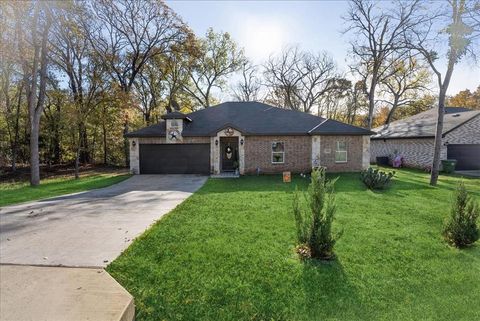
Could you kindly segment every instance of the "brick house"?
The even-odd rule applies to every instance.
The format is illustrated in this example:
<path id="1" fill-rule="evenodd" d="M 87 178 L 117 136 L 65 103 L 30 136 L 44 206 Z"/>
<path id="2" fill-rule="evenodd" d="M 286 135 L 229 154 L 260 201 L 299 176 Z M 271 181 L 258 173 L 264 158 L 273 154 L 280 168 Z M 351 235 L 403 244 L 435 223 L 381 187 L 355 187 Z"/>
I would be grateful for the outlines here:
<path id="1" fill-rule="evenodd" d="M 434 140 L 436 127 L 437 113 L 436 108 L 421 113 L 372 130 L 377 133 L 371 137 L 371 163 L 375 162 L 377 157 L 387 156 L 391 158 L 395 155 L 403 156 L 405 165 L 411 167 L 429 169 L 433 163 Z M 442 139 L 441 159 L 457 159 L 457 170 L 480 170 L 480 112 L 464 108 L 446 106 Z"/>
<path id="2" fill-rule="evenodd" d="M 301 112 L 279 108 L 256 102 L 229 102 L 187 114 L 173 112 L 162 116 L 162 121 L 154 125 L 126 134 L 130 148 L 130 168 L 132 173 L 139 174 L 168 173 L 186 173 L 219 174 L 223 172 L 237 171 L 241 174 L 293 172 L 310 172 L 313 166 L 325 166 L 328 171 L 359 171 L 369 166 L 370 157 L 369 152 L 371 131 L 336 121 Z"/>

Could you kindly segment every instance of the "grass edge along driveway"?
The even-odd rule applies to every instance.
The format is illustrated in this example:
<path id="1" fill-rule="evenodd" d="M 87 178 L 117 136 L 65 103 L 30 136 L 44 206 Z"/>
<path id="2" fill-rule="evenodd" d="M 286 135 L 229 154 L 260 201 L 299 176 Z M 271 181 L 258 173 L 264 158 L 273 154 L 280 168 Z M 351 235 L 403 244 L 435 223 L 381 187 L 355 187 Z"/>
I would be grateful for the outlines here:
<path id="1" fill-rule="evenodd" d="M 83 175 L 77 180 L 72 177 L 62 177 L 43 179 L 40 185 L 35 187 L 30 186 L 28 182 L 14 183 L 0 183 L 0 207 L 31 201 L 32 201 L 74 193 L 105 187 L 118 183 L 132 176 L 123 172 L 119 173 L 113 173 L 98 173 Z"/>
<path id="2" fill-rule="evenodd" d="M 282 184 L 280 176 L 243 177 L 237 180 L 210 180 L 197 192 L 171 212 L 140 237 L 117 259 L 107 269 L 135 298 L 138 320 L 458 320 L 480 320 L 480 244 L 464 250 L 456 250 L 446 245 L 441 238 L 442 221 L 449 211 L 452 191 L 459 177 L 441 176 L 438 187 L 428 186 L 428 174 L 411 170 L 400 170 L 391 189 L 381 192 L 367 191 L 358 179 L 358 174 L 340 174 L 336 185 L 338 209 L 335 228 L 344 228 L 344 233 L 336 247 L 337 260 L 329 263 L 300 262 L 294 252 L 295 240 L 294 218 L 291 209 L 292 192 L 297 184 L 301 190 L 306 188 L 308 180 L 296 176 L 291 184 Z M 467 188 L 479 199 L 480 195 L 479 180 L 465 179 Z"/>

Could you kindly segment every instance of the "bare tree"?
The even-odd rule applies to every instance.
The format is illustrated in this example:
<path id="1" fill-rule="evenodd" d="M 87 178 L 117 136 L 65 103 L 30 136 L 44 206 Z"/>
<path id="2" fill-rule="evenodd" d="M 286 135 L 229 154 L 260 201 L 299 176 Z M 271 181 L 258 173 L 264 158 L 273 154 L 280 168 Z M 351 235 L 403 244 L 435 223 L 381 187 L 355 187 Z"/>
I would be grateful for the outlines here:
<path id="1" fill-rule="evenodd" d="M 191 84 L 184 84 L 183 89 L 201 106 L 205 108 L 210 107 L 212 98 L 212 89 L 217 88 L 221 90 L 225 87 L 225 81 L 227 76 L 239 70 L 244 63 L 245 59 L 243 51 L 237 48 L 237 45 L 228 33 L 215 33 L 211 28 L 207 31 L 206 38 L 198 40 L 197 48 L 196 52 L 192 51 L 193 54 L 191 63 L 186 65 L 186 71 L 191 81 Z"/>
<path id="2" fill-rule="evenodd" d="M 93 21 L 94 25 L 89 35 L 89 39 L 97 57 L 101 60 L 113 79 L 117 81 L 120 88 L 125 95 L 124 109 L 128 110 L 131 104 L 128 100 L 130 91 L 144 66 L 152 57 L 168 52 L 173 44 L 181 40 L 189 30 L 172 10 L 163 1 L 121 0 L 97 0 L 91 2 L 91 13 L 93 18 L 84 22 L 85 29 Z M 124 146 L 125 162 L 128 167 L 129 159 L 128 139 L 124 139 Z M 128 132 L 128 114 L 125 110 L 124 134 Z"/>
<path id="3" fill-rule="evenodd" d="M 270 87 L 269 100 L 276 104 L 293 110 L 297 110 L 307 112 L 311 112 L 314 106 L 318 106 L 319 100 L 325 93 L 338 87 L 338 83 L 339 75 L 337 74 L 336 65 L 332 58 L 324 52 L 313 54 L 308 52 L 302 51 L 297 47 L 286 47 L 279 56 L 272 56 L 265 64 L 265 69 L 264 76 L 266 84 Z"/>
<path id="4" fill-rule="evenodd" d="M 382 80 L 388 78 L 389 64 L 393 63 L 393 53 L 398 58 L 402 57 L 407 51 L 402 42 L 403 32 L 411 29 L 422 21 L 416 16 L 416 11 L 419 6 L 419 0 L 398 2 L 398 6 L 391 8 L 381 8 L 382 4 L 392 5 L 388 2 L 379 2 L 371 0 L 351 0 L 349 12 L 344 19 L 348 24 L 346 31 L 353 34 L 353 38 L 350 42 L 351 46 L 351 52 L 356 62 L 351 67 L 353 71 L 358 73 L 367 80 L 365 88 L 369 100 L 368 121 L 368 128 L 372 127 L 373 118 L 375 107 L 375 96 L 377 87 Z"/>
<path id="5" fill-rule="evenodd" d="M 420 91 L 428 90 L 428 84 L 431 82 L 429 70 L 416 59 L 411 56 L 405 59 L 401 59 L 393 58 L 393 62 L 389 63 L 389 71 L 387 72 L 390 76 L 382 81 L 380 85 L 381 90 L 379 91 L 388 99 L 378 100 L 390 106 L 390 109 L 386 119 L 385 124 L 389 124 L 392 120 L 392 118 L 398 108 L 403 106 L 410 105 L 415 99 Z"/>
<path id="6" fill-rule="evenodd" d="M 18 43 L 18 52 L 22 62 L 23 80 L 25 84 L 30 127 L 30 168 L 31 172 L 30 183 L 33 187 L 40 184 L 39 139 L 40 119 L 44 109 L 45 94 L 47 78 L 47 70 L 49 50 L 48 42 L 52 19 L 50 7 L 50 3 L 38 1 L 20 8 L 15 6 L 16 31 L 19 36 Z"/>
<path id="7" fill-rule="evenodd" d="M 318 116 L 321 116 L 332 119 L 336 119 L 338 120 L 342 118 L 341 116 L 344 112 L 344 109 L 349 97 L 350 92 L 352 85 L 351 81 L 346 79 L 338 78 L 336 81 L 337 85 L 333 89 L 328 91 L 320 98 L 318 108 Z"/>
<path id="8" fill-rule="evenodd" d="M 243 65 L 241 70 L 242 78 L 241 80 L 237 82 L 232 90 L 234 99 L 238 101 L 258 101 L 260 92 L 262 86 L 261 82 L 258 76 L 258 67 L 249 62 L 245 62 Z"/>
<path id="9" fill-rule="evenodd" d="M 168 52 L 172 44 L 182 39 L 187 29 L 183 23 L 171 9 L 161 1 L 121 0 L 99 0 L 91 2 L 92 8 L 91 12 L 93 20 L 84 21 L 85 29 L 92 29 L 90 40 L 93 48 L 110 73 L 112 78 L 117 80 L 122 90 L 126 92 L 130 91 L 137 76 L 147 61 L 157 55 Z M 92 21 L 96 22 L 93 28 L 88 28 L 88 24 Z"/>
<path id="10" fill-rule="evenodd" d="M 77 27 L 84 21 L 89 19 L 88 13 L 84 8 L 73 3 L 67 3 L 64 7 L 55 8 L 53 12 L 55 19 L 52 30 L 52 39 L 51 43 L 52 47 L 52 58 L 59 70 L 67 75 L 68 79 L 68 86 L 71 94 L 74 111 L 71 118 L 75 125 L 78 135 L 74 135 L 74 149 L 75 159 L 74 163 L 75 167 L 75 178 L 79 178 L 79 163 L 87 163 L 91 161 L 91 157 L 88 148 L 87 130 L 86 125 L 89 114 L 98 106 L 101 95 L 100 92 L 104 89 L 105 79 L 102 77 L 103 69 L 92 56 L 92 50 L 91 43 L 88 39 L 88 30 Z"/>
<path id="11" fill-rule="evenodd" d="M 430 182 L 431 186 L 437 184 L 440 165 L 440 155 L 442 143 L 443 123 L 446 95 L 455 66 L 460 60 L 468 54 L 474 55 L 478 48 L 478 42 L 480 35 L 480 26 L 479 22 L 480 10 L 480 1 L 450 0 L 445 3 L 437 3 L 439 10 L 433 10 L 432 6 L 425 7 L 423 13 L 428 19 L 412 28 L 404 31 L 407 46 L 421 54 L 432 70 L 436 78 L 439 91 L 438 98 L 438 112 L 435 136 L 434 151 Z M 439 51 L 443 49 L 446 60 L 446 65 L 442 66 L 442 60 L 439 60 L 440 55 Z M 441 73 L 444 68 L 446 73 Z"/>
<path id="12" fill-rule="evenodd" d="M 365 90 L 365 82 L 360 80 L 360 81 L 355 82 L 349 91 L 347 96 L 346 105 L 346 111 L 344 117 L 344 121 L 350 124 L 357 124 L 357 116 L 363 113 L 368 110 L 368 100 L 366 95 L 364 94 Z M 363 126 L 366 124 L 359 124 Z"/>

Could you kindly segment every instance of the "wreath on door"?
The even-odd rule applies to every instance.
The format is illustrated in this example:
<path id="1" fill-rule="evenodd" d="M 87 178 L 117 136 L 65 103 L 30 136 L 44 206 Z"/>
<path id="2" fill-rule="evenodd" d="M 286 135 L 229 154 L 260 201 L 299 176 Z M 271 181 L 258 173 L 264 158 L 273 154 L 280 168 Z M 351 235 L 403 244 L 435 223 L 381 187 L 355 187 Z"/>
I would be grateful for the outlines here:
<path id="1" fill-rule="evenodd" d="M 229 159 L 231 159 L 233 154 L 233 150 L 232 147 L 228 146 L 227 146 L 225 150 L 226 155 L 227 159 L 231 160 Z"/>

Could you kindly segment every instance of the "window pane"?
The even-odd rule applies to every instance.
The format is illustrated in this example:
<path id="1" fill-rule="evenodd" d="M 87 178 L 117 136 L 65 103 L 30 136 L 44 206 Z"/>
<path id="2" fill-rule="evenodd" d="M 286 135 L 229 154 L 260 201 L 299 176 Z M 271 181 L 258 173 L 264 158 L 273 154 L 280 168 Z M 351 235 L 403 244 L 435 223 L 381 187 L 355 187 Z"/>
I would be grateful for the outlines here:
<path id="1" fill-rule="evenodd" d="M 346 146 L 346 142 L 342 142 L 338 141 L 337 144 L 337 151 L 345 151 L 347 150 Z"/>
<path id="2" fill-rule="evenodd" d="M 272 162 L 275 163 L 283 163 L 284 161 L 284 153 L 274 153 L 276 152 L 272 153 Z"/>
<path id="3" fill-rule="evenodd" d="M 336 151 L 335 156 L 335 161 L 338 162 L 346 162 L 347 160 L 347 152 L 345 151 Z"/>
<path id="4" fill-rule="evenodd" d="M 273 142 L 272 145 L 272 152 L 283 152 L 284 150 L 284 143 L 282 142 Z"/>

